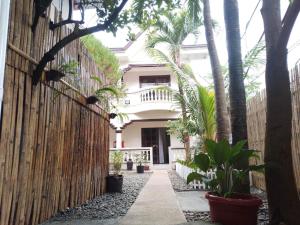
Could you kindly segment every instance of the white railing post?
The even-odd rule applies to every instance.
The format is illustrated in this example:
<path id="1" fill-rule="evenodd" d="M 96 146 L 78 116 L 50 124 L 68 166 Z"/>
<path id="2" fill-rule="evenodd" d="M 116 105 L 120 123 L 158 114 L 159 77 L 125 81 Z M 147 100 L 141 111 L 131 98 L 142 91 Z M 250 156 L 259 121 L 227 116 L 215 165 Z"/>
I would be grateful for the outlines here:
<path id="1" fill-rule="evenodd" d="M 150 164 L 153 169 L 153 147 L 151 147 L 150 150 Z"/>

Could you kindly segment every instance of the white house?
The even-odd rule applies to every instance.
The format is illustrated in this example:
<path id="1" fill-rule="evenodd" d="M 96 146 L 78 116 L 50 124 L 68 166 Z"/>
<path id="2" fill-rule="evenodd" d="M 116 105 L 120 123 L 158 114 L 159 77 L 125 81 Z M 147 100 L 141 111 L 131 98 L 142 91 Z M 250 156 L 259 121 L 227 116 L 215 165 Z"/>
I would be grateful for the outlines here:
<path id="1" fill-rule="evenodd" d="M 132 152 L 136 153 L 143 151 L 147 156 L 149 160 L 155 164 L 163 164 L 171 162 L 170 155 L 174 149 L 183 149 L 183 144 L 178 141 L 175 136 L 168 134 L 166 129 L 168 120 L 177 120 L 181 113 L 180 109 L 174 102 L 172 98 L 172 94 L 166 89 L 159 88 L 166 86 L 175 90 L 177 89 L 177 83 L 176 78 L 164 64 L 159 64 L 148 55 L 145 49 L 146 32 L 137 35 L 137 39 L 133 42 L 129 42 L 125 47 L 112 49 L 118 58 L 122 67 L 124 72 L 123 79 L 127 92 L 127 96 L 119 102 L 118 109 L 119 112 L 127 114 L 127 118 L 123 121 L 116 119 L 111 120 L 110 139 L 110 146 L 112 150 L 119 149 L 123 150 L 128 157 L 134 157 Z M 207 47 L 204 45 L 182 45 L 181 57 L 184 62 L 188 63 L 195 59 L 199 61 L 199 65 L 205 67 L 209 66 Z M 159 47 L 164 50 L 164 45 Z"/>

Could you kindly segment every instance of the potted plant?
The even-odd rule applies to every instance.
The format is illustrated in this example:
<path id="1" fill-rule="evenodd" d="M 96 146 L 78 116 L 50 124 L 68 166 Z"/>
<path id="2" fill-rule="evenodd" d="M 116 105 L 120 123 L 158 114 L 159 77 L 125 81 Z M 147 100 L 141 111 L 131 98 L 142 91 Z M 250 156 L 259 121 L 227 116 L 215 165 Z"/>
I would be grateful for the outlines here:
<path id="1" fill-rule="evenodd" d="M 137 170 L 137 173 L 144 173 L 144 170 L 143 159 L 142 155 L 138 154 L 136 154 L 135 157 L 136 166 Z"/>
<path id="2" fill-rule="evenodd" d="M 73 76 L 77 76 L 78 75 L 77 71 L 78 67 L 78 63 L 74 60 L 72 60 L 67 63 L 64 63 L 60 65 L 55 69 L 51 69 L 45 73 L 45 80 L 48 81 L 58 81 L 62 78 L 66 76 L 66 74 L 68 74 Z"/>
<path id="3" fill-rule="evenodd" d="M 214 170 L 216 174 L 216 177 L 208 181 L 204 173 L 193 172 L 188 175 L 187 182 L 189 183 L 194 180 L 200 180 L 206 182 L 211 191 L 206 194 L 206 198 L 208 199 L 210 207 L 210 211 L 212 222 L 218 222 L 224 225 L 257 225 L 257 214 L 259 207 L 262 203 L 262 200 L 249 194 L 240 194 L 234 192 L 235 187 L 243 182 L 248 174 L 249 171 L 254 170 L 258 171 L 263 169 L 264 165 L 251 165 L 244 169 L 237 169 L 236 165 L 242 161 L 248 160 L 252 157 L 258 157 L 255 150 L 244 150 L 245 141 L 239 141 L 236 145 L 232 146 L 225 140 L 218 143 L 211 140 L 205 140 L 205 148 L 208 153 L 200 153 L 195 156 L 193 162 L 193 167 L 199 169 L 201 171 L 206 172 L 210 169 Z"/>
<path id="4" fill-rule="evenodd" d="M 106 177 L 107 185 L 107 192 L 122 192 L 123 180 L 123 175 L 120 174 L 121 169 L 123 161 L 123 153 L 120 151 L 116 151 L 112 153 L 112 158 L 113 170 L 113 174 L 110 175 Z"/>
<path id="5" fill-rule="evenodd" d="M 127 162 L 127 170 L 132 170 L 133 166 L 133 162 L 131 158 L 129 158 Z"/>

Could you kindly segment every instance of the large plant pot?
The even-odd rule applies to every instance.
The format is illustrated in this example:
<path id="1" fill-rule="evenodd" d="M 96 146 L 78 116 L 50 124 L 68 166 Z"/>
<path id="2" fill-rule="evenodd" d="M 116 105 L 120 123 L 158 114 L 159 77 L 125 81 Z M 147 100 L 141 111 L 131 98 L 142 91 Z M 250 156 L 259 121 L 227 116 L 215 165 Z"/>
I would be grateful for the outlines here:
<path id="1" fill-rule="evenodd" d="M 138 166 L 136 167 L 137 169 L 137 173 L 144 173 L 144 166 Z"/>
<path id="2" fill-rule="evenodd" d="M 257 214 L 259 207 L 262 203 L 262 200 L 256 197 L 251 195 L 241 194 L 235 194 L 230 198 L 226 198 L 217 196 L 210 192 L 208 192 L 205 197 L 208 199 L 210 207 L 210 211 L 212 222 L 217 222 L 223 225 L 257 225 Z"/>
<path id="3" fill-rule="evenodd" d="M 127 160 L 127 170 L 132 170 L 133 168 L 133 162 L 130 158 L 128 162 Z"/>
<path id="4" fill-rule="evenodd" d="M 123 176 L 121 175 L 110 175 L 106 177 L 107 185 L 107 192 L 108 192 L 112 193 L 117 192 L 121 193 L 122 192 L 123 180 Z"/>

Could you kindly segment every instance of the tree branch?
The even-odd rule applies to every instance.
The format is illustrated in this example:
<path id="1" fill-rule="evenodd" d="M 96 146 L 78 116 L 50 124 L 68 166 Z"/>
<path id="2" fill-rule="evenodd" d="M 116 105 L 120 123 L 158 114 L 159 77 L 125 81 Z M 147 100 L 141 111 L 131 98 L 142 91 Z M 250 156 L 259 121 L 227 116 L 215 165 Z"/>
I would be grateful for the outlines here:
<path id="1" fill-rule="evenodd" d="M 33 85 L 36 85 L 39 81 L 41 77 L 42 73 L 48 62 L 49 62 L 55 59 L 55 55 L 63 48 L 68 44 L 75 40 L 79 38 L 95 32 L 102 31 L 106 30 L 117 18 L 119 14 L 122 10 L 128 1 L 129 0 L 123 0 L 120 5 L 116 8 L 106 21 L 102 24 L 98 24 L 95 26 L 87 28 L 77 30 L 75 29 L 72 33 L 68 35 L 58 42 L 47 52 L 44 55 L 37 66 L 33 74 L 32 81 Z"/>
<path id="2" fill-rule="evenodd" d="M 61 21 L 58 23 L 56 23 L 50 22 L 49 27 L 49 29 L 53 30 L 59 27 L 69 24 L 84 24 L 84 21 L 82 20 L 80 21 L 69 19 Z"/>
<path id="3" fill-rule="evenodd" d="M 53 30 L 59 27 L 69 24 L 84 24 L 84 10 L 82 6 L 82 4 L 79 4 L 78 8 L 82 11 L 81 15 L 81 19 L 80 21 L 74 20 L 72 20 L 73 8 L 73 3 L 72 5 L 73 0 L 69 0 L 69 4 L 68 19 L 60 21 L 61 22 L 56 23 L 50 22 L 49 27 L 52 31 Z"/>
<path id="4" fill-rule="evenodd" d="M 286 48 L 291 34 L 293 28 L 296 20 L 299 14 L 300 10 L 300 0 L 294 0 L 289 6 L 286 13 L 283 23 L 279 38 L 277 48 L 278 46 L 278 49 Z"/>

